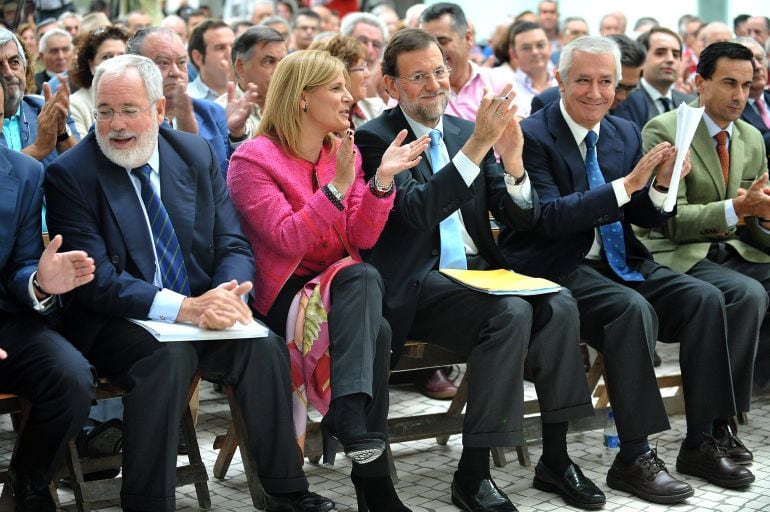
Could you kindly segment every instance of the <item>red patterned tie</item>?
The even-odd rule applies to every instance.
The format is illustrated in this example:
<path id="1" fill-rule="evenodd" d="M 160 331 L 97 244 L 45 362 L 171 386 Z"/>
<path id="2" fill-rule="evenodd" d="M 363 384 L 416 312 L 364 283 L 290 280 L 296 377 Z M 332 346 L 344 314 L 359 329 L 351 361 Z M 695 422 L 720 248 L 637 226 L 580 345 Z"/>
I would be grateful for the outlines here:
<path id="1" fill-rule="evenodd" d="M 730 158 L 727 146 L 727 139 L 728 135 L 726 131 L 722 130 L 714 136 L 717 142 L 716 147 L 722 170 L 725 187 L 727 186 L 729 176 Z"/>

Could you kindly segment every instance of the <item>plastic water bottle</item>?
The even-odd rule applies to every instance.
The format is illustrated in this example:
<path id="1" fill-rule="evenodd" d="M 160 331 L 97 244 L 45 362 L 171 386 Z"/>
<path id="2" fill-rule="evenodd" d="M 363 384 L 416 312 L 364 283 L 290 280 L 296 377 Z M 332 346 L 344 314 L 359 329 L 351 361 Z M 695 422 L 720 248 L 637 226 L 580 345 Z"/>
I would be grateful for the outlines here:
<path id="1" fill-rule="evenodd" d="M 612 465 L 619 450 L 619 440 L 613 411 L 610 409 L 608 413 L 608 417 L 604 427 L 603 440 L 603 452 L 602 459 L 604 464 L 608 466 Z"/>

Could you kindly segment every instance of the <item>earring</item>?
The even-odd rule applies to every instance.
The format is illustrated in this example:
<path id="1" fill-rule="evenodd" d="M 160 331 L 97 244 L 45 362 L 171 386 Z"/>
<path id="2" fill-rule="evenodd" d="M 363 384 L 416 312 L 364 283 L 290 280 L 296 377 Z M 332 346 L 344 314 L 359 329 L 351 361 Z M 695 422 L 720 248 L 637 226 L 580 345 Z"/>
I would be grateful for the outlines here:
<path id="1" fill-rule="evenodd" d="M 305 103 L 302 108 L 303 112 L 307 113 L 309 111 L 309 107 L 308 107 L 307 103 Z"/>

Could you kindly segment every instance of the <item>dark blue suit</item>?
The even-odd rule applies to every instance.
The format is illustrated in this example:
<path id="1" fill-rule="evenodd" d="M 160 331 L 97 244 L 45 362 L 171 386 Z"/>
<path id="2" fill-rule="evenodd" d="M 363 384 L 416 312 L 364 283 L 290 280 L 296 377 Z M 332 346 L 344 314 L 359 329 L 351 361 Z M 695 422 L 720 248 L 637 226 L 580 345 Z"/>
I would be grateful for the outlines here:
<path id="1" fill-rule="evenodd" d="M 764 123 L 761 117 L 754 107 L 748 101 L 740 118 L 757 128 L 762 133 L 765 146 L 765 153 L 768 154 L 770 162 L 770 151 L 768 151 L 768 147 L 770 147 L 770 129 Z M 766 105 L 770 105 L 770 91 L 765 90 L 763 93 L 764 100 Z"/>
<path id="2" fill-rule="evenodd" d="M 629 94 L 625 102 L 613 110 L 613 114 L 632 122 L 641 130 L 648 121 L 659 114 L 658 110 L 650 95 L 639 85 L 636 90 Z M 678 90 L 672 90 L 672 109 L 676 109 L 682 102 L 687 103 L 695 99 L 694 96 L 686 95 Z"/>
<path id="3" fill-rule="evenodd" d="M 378 269 L 385 281 L 384 315 L 393 329 L 392 345 L 397 358 L 406 339 L 418 339 L 438 344 L 456 353 L 467 354 L 474 367 L 483 369 L 470 372 L 468 405 L 463 432 L 463 445 L 480 447 L 509 446 L 521 441 L 523 360 L 525 354 L 536 375 L 535 382 L 545 422 L 560 422 L 592 413 L 577 347 L 577 314 L 573 300 L 567 292 L 533 298 L 503 297 L 480 294 L 450 280 L 438 272 L 440 247 L 439 223 L 454 211 L 460 210 L 463 224 L 478 250 L 478 255 L 469 258 L 469 267 L 501 268 L 503 261 L 490 230 L 489 211 L 500 221 L 522 230 L 531 229 L 538 217 L 537 196 L 531 209 L 521 208 L 512 200 L 503 180 L 503 170 L 490 150 L 480 165 L 480 172 L 469 188 L 451 161 L 439 172 L 433 173 L 428 159 L 424 158 L 413 168 L 395 176 L 396 197 L 394 207 L 378 243 L 364 258 Z M 405 144 L 416 139 L 401 109 L 396 107 L 356 129 L 356 143 L 361 152 L 365 174 L 369 179 L 375 173 L 383 154 L 401 129 L 409 130 Z M 451 159 L 459 152 L 472 133 L 474 124 L 449 115 L 443 115 L 444 142 Z"/>
<path id="4" fill-rule="evenodd" d="M 88 412 L 94 389 L 94 374 L 89 364 L 71 344 L 48 326 L 46 318 L 33 312 L 33 302 L 28 289 L 30 278 L 36 270 L 42 247 L 40 225 L 43 173 L 41 164 L 30 157 L 0 146 L 0 263 L 0 347 L 8 352 L 8 360 L 0 360 L 0 391 L 17 393 L 34 403 L 29 421 L 21 437 L 12 465 L 17 472 L 36 477 L 45 485 L 50 481 L 61 459 L 65 445 L 83 424 Z M 57 309 L 56 303 L 45 314 Z"/>
<path id="5" fill-rule="evenodd" d="M 530 114 L 531 115 L 553 102 L 557 102 L 560 98 L 560 91 L 558 86 L 554 86 L 546 89 L 532 98 Z"/>
<path id="6" fill-rule="evenodd" d="M 20 134 L 22 149 L 30 145 L 36 140 L 38 132 L 38 116 L 44 104 L 44 97 L 35 95 L 25 95 L 22 100 L 21 105 L 21 109 L 19 122 Z M 43 166 L 46 167 L 59 155 L 55 147 L 42 161 Z M 67 125 L 78 141 L 81 138 L 75 126 L 74 120 L 68 114 L 67 119 Z M 0 144 L 7 146 L 4 134 L 0 133 Z"/>
<path id="7" fill-rule="evenodd" d="M 216 159 L 223 174 L 226 175 L 228 164 L 232 151 L 228 140 L 229 134 L 225 112 L 221 106 L 210 101 L 199 99 L 192 99 L 194 113 L 198 126 L 198 135 L 210 143 L 216 156 Z"/>
<path id="8" fill-rule="evenodd" d="M 140 202 L 126 170 L 110 162 L 99 149 L 93 131 L 83 141 L 56 160 L 45 173 L 50 232 L 64 234 L 65 244 L 87 250 L 96 260 L 95 280 L 71 293 L 63 327 L 78 348 L 82 350 L 102 374 L 112 377 L 130 392 L 123 397 L 126 422 L 125 441 L 124 466 L 122 504 L 125 508 L 165 511 L 174 510 L 174 473 L 180 418 L 186 403 L 187 389 L 196 367 L 222 375 L 223 381 L 235 384 L 251 440 L 263 486 L 270 493 L 294 492 L 308 488 L 292 429 L 288 352 L 282 339 L 274 335 L 256 342 L 158 343 L 144 331 L 128 322 L 124 318 L 146 318 L 158 290 L 153 281 L 155 266 L 151 237 Z M 249 242 L 245 239 L 211 147 L 197 136 L 161 127 L 159 138 L 161 198 L 174 227 L 183 254 L 193 296 L 197 296 L 218 285 L 234 279 L 240 282 L 253 279 L 254 267 Z M 157 461 L 148 467 L 147 460 Z"/>
<path id="9" fill-rule="evenodd" d="M 524 164 L 540 197 L 542 213 L 538 229 L 528 233 L 513 232 L 504 226 L 500 238 L 501 249 L 512 267 L 524 273 L 552 278 L 569 288 L 578 302 L 582 337 L 604 355 L 607 380 L 621 440 L 639 439 L 669 427 L 656 382 L 652 362 L 652 354 L 656 340 L 681 343 L 680 358 L 688 419 L 699 425 L 732 414 L 734 407 L 724 321 L 724 301 L 716 288 L 656 264 L 631 229 L 631 223 L 644 227 L 656 226 L 667 218 L 652 204 L 647 187 L 634 193 L 629 202 L 619 207 L 611 182 L 628 174 L 641 158 L 639 129 L 627 121 L 607 115 L 601 120 L 597 147 L 598 162 L 607 184 L 589 190 L 583 156 L 561 112 L 559 103 L 553 103 L 522 122 L 524 137 Z M 607 264 L 603 249 L 600 260 L 585 260 L 596 236 L 598 226 L 615 222 L 622 222 L 629 265 L 643 274 L 644 281 L 636 283 L 621 282 Z"/>

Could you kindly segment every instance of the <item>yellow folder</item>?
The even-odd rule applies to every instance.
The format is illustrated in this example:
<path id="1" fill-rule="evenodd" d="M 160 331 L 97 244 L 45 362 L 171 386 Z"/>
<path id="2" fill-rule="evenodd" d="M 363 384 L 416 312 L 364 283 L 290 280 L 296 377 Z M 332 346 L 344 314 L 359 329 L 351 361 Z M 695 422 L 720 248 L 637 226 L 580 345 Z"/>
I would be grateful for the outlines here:
<path id="1" fill-rule="evenodd" d="M 513 271 L 504 269 L 490 270 L 472 270 L 440 269 L 441 273 L 456 282 L 474 290 L 493 295 L 537 295 L 558 292 L 562 287 L 555 283 L 546 279 L 527 276 Z"/>

